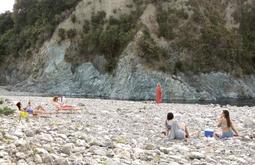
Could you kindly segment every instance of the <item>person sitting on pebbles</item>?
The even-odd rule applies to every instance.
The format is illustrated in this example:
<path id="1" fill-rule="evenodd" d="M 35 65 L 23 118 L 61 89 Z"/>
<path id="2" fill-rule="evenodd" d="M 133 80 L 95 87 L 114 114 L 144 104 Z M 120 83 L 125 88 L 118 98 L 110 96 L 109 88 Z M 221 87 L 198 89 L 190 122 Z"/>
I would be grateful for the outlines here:
<path id="1" fill-rule="evenodd" d="M 42 114 L 50 114 L 52 113 L 46 112 L 46 110 L 40 105 L 38 106 L 33 109 L 32 104 L 31 106 L 31 101 L 29 101 L 27 107 L 25 108 L 26 110 L 29 114 L 33 114 L 34 116 Z"/>
<path id="2" fill-rule="evenodd" d="M 21 111 L 28 112 L 28 113 L 33 115 L 34 116 L 45 114 L 52 114 L 50 113 L 45 111 L 45 110 L 42 106 L 38 106 L 34 108 L 32 107 L 31 102 L 32 101 L 29 101 L 27 107 L 23 108 L 21 102 L 19 102 L 15 105 L 18 107 L 19 111 Z"/>
<path id="3" fill-rule="evenodd" d="M 174 120 L 174 116 L 173 113 L 169 112 L 167 115 L 167 118 L 165 122 L 166 130 L 166 132 L 162 132 L 167 136 L 168 136 L 170 140 L 176 139 L 181 140 L 188 138 L 189 138 L 189 133 L 187 128 L 185 124 L 184 123 L 180 125 L 178 122 L 179 121 Z"/>
<path id="4" fill-rule="evenodd" d="M 225 138 L 230 138 L 234 136 L 238 136 L 238 133 L 234 127 L 232 122 L 230 118 L 230 115 L 228 110 L 223 110 L 223 111 L 218 121 L 218 125 L 216 126 L 221 127 L 222 131 L 222 134 L 220 135 L 216 133 L 216 137 L 218 137 L 222 139 Z"/>
<path id="5" fill-rule="evenodd" d="M 23 108 L 21 102 L 17 102 L 16 105 L 18 108 L 18 110 L 22 112 L 26 112 L 26 108 Z"/>

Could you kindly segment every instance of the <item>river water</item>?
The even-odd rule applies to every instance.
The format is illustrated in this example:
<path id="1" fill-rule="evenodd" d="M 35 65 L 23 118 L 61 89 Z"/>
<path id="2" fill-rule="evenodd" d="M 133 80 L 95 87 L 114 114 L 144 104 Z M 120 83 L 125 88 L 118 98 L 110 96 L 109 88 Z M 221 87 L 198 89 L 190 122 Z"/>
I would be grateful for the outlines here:
<path id="1" fill-rule="evenodd" d="M 247 106 L 252 107 L 250 106 L 255 106 L 255 99 L 218 99 L 220 100 L 212 101 L 186 101 L 180 100 L 164 101 L 170 103 L 175 103 L 192 104 L 200 104 L 204 105 L 209 104 L 218 104 L 224 106 L 224 105 L 241 106 Z"/>

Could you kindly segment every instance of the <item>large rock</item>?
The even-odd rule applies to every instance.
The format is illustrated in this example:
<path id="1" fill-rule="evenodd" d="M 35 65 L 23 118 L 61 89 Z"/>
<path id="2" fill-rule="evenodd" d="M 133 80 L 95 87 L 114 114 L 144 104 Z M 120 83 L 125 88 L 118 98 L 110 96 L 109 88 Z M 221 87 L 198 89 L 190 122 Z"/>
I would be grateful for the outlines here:
<path id="1" fill-rule="evenodd" d="M 65 154 L 69 155 L 74 147 L 74 144 L 73 143 L 69 143 L 62 146 L 62 152 Z"/>
<path id="2" fill-rule="evenodd" d="M 22 147 L 20 148 L 26 147 L 27 143 L 25 140 L 20 139 L 20 140 L 15 141 L 15 146 L 18 147 Z"/>
<path id="3" fill-rule="evenodd" d="M 189 154 L 189 158 L 192 159 L 201 159 L 205 158 L 205 155 L 199 152 L 192 152 Z"/>
<path id="4" fill-rule="evenodd" d="M 23 153 L 21 152 L 17 152 L 19 153 L 16 153 L 16 157 L 19 159 L 25 159 L 26 157 L 27 156 Z"/>
<path id="5" fill-rule="evenodd" d="M 56 159 L 54 163 L 54 164 L 59 165 L 69 165 L 68 160 L 62 157 L 60 157 Z"/>
<path id="6" fill-rule="evenodd" d="M 49 152 L 43 148 L 35 148 L 35 152 L 39 154 L 44 154 Z"/>
<path id="7" fill-rule="evenodd" d="M 34 159 L 34 161 L 38 164 L 42 163 L 43 162 L 41 156 L 39 154 L 35 154 Z"/>
<path id="8" fill-rule="evenodd" d="M 255 119 L 254 119 L 247 117 L 244 119 L 244 123 L 245 127 L 254 128 L 255 128 Z"/>

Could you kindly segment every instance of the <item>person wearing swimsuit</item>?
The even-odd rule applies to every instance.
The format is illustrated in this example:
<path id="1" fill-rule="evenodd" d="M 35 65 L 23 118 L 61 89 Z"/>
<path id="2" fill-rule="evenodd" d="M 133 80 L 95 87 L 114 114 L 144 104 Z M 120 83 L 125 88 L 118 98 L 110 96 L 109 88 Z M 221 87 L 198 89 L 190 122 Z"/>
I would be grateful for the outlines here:
<path id="1" fill-rule="evenodd" d="M 31 105 L 31 102 L 29 100 L 28 105 L 26 108 L 26 110 L 28 113 L 33 115 L 34 113 L 33 109 Z"/>
<path id="2" fill-rule="evenodd" d="M 27 107 L 25 109 L 28 113 L 33 115 L 34 116 L 40 116 L 46 114 L 52 114 L 55 112 L 48 112 L 40 105 L 34 108 L 32 107 L 31 102 L 32 101 L 29 101 Z"/>
<path id="3" fill-rule="evenodd" d="M 59 102 L 59 98 L 60 97 L 57 96 L 53 97 L 52 104 L 57 108 L 57 112 L 60 110 L 80 110 L 80 108 L 75 106 L 67 105 L 63 104 Z"/>
<path id="4" fill-rule="evenodd" d="M 222 135 L 220 135 L 216 134 L 216 136 L 222 139 L 226 138 L 230 138 L 234 136 L 238 136 L 238 133 L 234 127 L 232 121 L 230 119 L 229 111 L 227 110 L 223 110 L 223 111 L 218 121 L 218 125 L 216 126 L 221 127 L 222 131 Z"/>
<path id="5" fill-rule="evenodd" d="M 166 130 L 165 135 L 169 137 L 170 140 L 175 139 L 182 140 L 186 138 L 189 138 L 189 135 L 188 130 L 185 124 L 183 124 L 182 128 L 176 120 L 174 120 L 174 117 L 173 112 L 172 114 L 171 112 L 167 114 L 167 120 L 165 122 Z"/>

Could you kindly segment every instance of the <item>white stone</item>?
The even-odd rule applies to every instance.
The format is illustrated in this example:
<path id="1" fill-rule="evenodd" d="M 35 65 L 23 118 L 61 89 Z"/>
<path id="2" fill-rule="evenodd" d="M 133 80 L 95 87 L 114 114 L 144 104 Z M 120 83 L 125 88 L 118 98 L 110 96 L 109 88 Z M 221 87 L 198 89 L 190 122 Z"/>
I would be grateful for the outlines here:
<path id="1" fill-rule="evenodd" d="M 28 165 L 26 161 L 22 159 L 18 161 L 17 164 L 18 165 Z"/>
<path id="2" fill-rule="evenodd" d="M 25 140 L 20 139 L 16 141 L 15 142 L 16 147 L 25 147 L 27 143 Z"/>
<path id="3" fill-rule="evenodd" d="M 158 149 L 165 154 L 168 154 L 172 149 L 171 148 L 161 147 Z"/>
<path id="4" fill-rule="evenodd" d="M 42 159 L 44 163 L 53 163 L 53 159 L 51 155 L 48 153 L 43 153 L 42 155 Z"/>
<path id="5" fill-rule="evenodd" d="M 41 156 L 39 154 L 35 154 L 34 159 L 35 162 L 39 164 L 43 162 Z"/>
<path id="6" fill-rule="evenodd" d="M 47 134 L 42 134 L 39 138 L 44 141 L 50 142 L 54 140 L 53 139 L 51 135 Z"/>
<path id="7" fill-rule="evenodd" d="M 169 165 L 181 165 L 179 163 L 175 162 L 170 162 Z"/>
<path id="8" fill-rule="evenodd" d="M 155 146 L 152 144 L 147 144 L 145 147 L 146 150 L 151 150 L 155 149 Z"/>
<path id="9" fill-rule="evenodd" d="M 245 159 L 238 157 L 234 158 L 239 162 L 243 164 L 246 164 L 247 163 Z"/>
<path id="10" fill-rule="evenodd" d="M 58 158 L 54 161 L 54 164 L 59 165 L 69 165 L 69 164 L 66 158 L 60 157 Z"/>
<path id="11" fill-rule="evenodd" d="M 3 138 L 3 135 L 1 131 L 0 133 L 0 140 L 4 139 Z"/>
<path id="12" fill-rule="evenodd" d="M 16 130 L 13 135 L 21 138 L 21 136 L 22 138 L 24 134 L 23 133 L 21 130 Z"/>
<path id="13" fill-rule="evenodd" d="M 76 144 L 79 146 L 86 146 L 87 145 L 85 140 L 82 140 L 78 139 L 77 141 L 76 139 Z"/>
<path id="14" fill-rule="evenodd" d="M 201 159 L 205 158 L 204 154 L 203 154 L 199 152 L 192 152 L 189 154 L 189 158 L 192 159 Z"/>
<path id="15" fill-rule="evenodd" d="M 4 157 L 8 156 L 8 153 L 4 151 L 0 151 L 0 158 L 4 158 Z"/>
<path id="16" fill-rule="evenodd" d="M 72 149 L 73 149 L 74 145 L 73 143 L 69 143 L 62 146 L 62 152 L 65 154 L 69 155 L 70 154 Z"/>
<path id="17" fill-rule="evenodd" d="M 17 152 L 16 155 L 17 158 L 21 159 L 25 159 L 26 157 L 26 155 L 25 154 L 21 152 Z"/>
<path id="18" fill-rule="evenodd" d="M 48 151 L 42 148 L 35 148 L 35 151 L 39 154 L 43 154 L 48 153 Z"/>
<path id="19" fill-rule="evenodd" d="M 60 137 L 65 140 L 68 139 L 66 135 L 64 134 L 59 134 L 56 136 Z"/>

